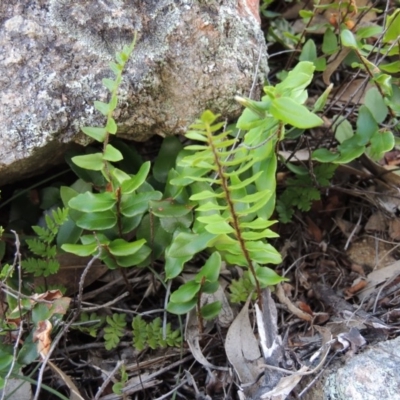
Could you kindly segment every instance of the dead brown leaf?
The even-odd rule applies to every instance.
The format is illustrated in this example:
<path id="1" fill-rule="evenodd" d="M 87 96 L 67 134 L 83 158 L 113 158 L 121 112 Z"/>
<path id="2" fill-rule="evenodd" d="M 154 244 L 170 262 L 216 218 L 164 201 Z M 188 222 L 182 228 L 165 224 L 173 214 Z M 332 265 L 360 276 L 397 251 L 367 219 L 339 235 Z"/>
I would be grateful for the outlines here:
<path id="1" fill-rule="evenodd" d="M 51 335 L 52 325 L 48 319 L 44 321 L 39 321 L 35 330 L 33 334 L 33 342 L 38 342 L 37 347 L 38 352 L 44 359 L 48 353 L 50 349 L 51 343 Z"/>
<path id="2" fill-rule="evenodd" d="M 318 243 L 322 242 L 323 234 L 321 230 L 317 225 L 311 218 L 307 216 L 306 218 L 307 226 L 307 230 L 311 238 Z"/>
<path id="3" fill-rule="evenodd" d="M 312 316 L 313 316 L 313 312 L 308 304 L 302 301 L 298 301 L 296 304 L 300 310 L 301 310 Z"/>
<path id="4" fill-rule="evenodd" d="M 327 67 L 323 73 L 322 78 L 323 76 L 323 81 L 328 87 L 331 83 L 330 79 L 332 75 L 338 68 L 342 62 L 347 56 L 350 53 L 351 49 L 347 48 L 343 48 L 339 53 L 332 56 L 331 57 L 328 61 Z"/>
<path id="5" fill-rule="evenodd" d="M 242 384 L 250 384 L 257 381 L 257 378 L 261 371 L 258 366 L 258 363 L 261 358 L 261 354 L 258 341 L 253 332 L 249 316 L 249 308 L 250 298 L 249 298 L 233 322 L 228 330 L 225 343 L 225 349 L 228 360 L 231 363 L 240 379 Z M 257 389 L 257 383 L 248 389 L 252 391 Z"/>
<path id="6" fill-rule="evenodd" d="M 353 295 L 357 293 L 366 287 L 367 283 L 367 281 L 363 279 L 358 278 L 353 284 L 350 288 L 348 288 L 344 289 L 344 293 L 346 297 L 346 299 L 353 297 Z"/>
<path id="7" fill-rule="evenodd" d="M 84 399 L 79 392 L 78 388 L 76 386 L 70 377 L 66 374 L 59 368 L 53 363 L 50 361 L 48 361 L 49 366 L 53 369 L 54 373 L 55 371 L 70 390 L 70 394 L 69 399 L 72 400 L 84 400 Z"/>

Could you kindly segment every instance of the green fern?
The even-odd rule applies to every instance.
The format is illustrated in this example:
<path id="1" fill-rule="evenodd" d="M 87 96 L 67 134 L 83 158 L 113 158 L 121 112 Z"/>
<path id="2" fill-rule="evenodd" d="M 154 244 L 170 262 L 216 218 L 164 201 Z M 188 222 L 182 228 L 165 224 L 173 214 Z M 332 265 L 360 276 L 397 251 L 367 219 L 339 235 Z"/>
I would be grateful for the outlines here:
<path id="1" fill-rule="evenodd" d="M 218 116 L 207 110 L 186 135 L 188 138 L 203 143 L 185 147 L 186 153 L 191 153 L 180 160 L 178 167 L 179 176 L 170 182 L 175 185 L 182 186 L 190 185 L 192 192 L 190 200 L 197 203 L 194 230 L 197 234 L 192 237 L 191 247 L 196 248 L 195 243 L 199 241 L 207 247 L 214 247 L 229 264 L 248 267 L 254 279 L 258 295 L 260 295 L 260 284 L 264 286 L 278 283 L 282 279 L 272 271 L 260 265 L 267 264 L 279 264 L 281 260 L 280 253 L 264 239 L 278 236 L 268 228 L 276 222 L 264 218 L 271 213 L 269 201 L 273 193 L 268 189 L 257 189 L 259 180 L 265 178 L 264 171 L 260 170 L 260 164 L 265 158 L 265 153 L 255 152 L 239 146 L 236 139 L 229 137 L 230 131 L 218 133 L 225 123 L 216 121 Z M 173 258 L 183 257 L 182 250 L 176 245 L 181 237 L 186 241 L 190 240 L 185 232 L 177 235 L 174 243 L 167 254 Z M 264 278 L 268 275 L 267 283 Z"/>
<path id="2" fill-rule="evenodd" d="M 254 284 L 251 279 L 249 275 L 248 271 L 245 271 L 242 277 L 237 280 L 233 280 L 229 287 L 230 293 L 230 301 L 233 303 L 242 303 L 246 301 L 251 293 L 254 292 Z M 255 300 L 257 295 L 256 293 L 253 293 L 252 300 Z"/>
<path id="3" fill-rule="evenodd" d="M 105 322 L 105 317 L 97 315 L 96 313 L 81 313 L 79 322 L 73 325 L 73 328 L 78 329 L 78 330 L 95 338 L 97 337 L 97 333 L 100 328 Z"/>
<path id="4" fill-rule="evenodd" d="M 56 259 L 57 251 L 57 247 L 53 243 L 61 226 L 68 220 L 68 209 L 64 208 L 58 208 L 52 211 L 51 216 L 46 214 L 45 219 L 46 227 L 34 226 L 32 228 L 37 235 L 37 238 L 29 239 L 25 240 L 29 249 L 36 257 L 30 257 L 22 261 L 22 266 L 26 272 L 32 273 L 35 277 L 42 276 L 46 277 L 57 272 L 59 269 L 59 263 Z"/>
<path id="5" fill-rule="evenodd" d="M 126 323 L 125 318 L 126 320 L 126 314 L 113 314 L 112 318 L 108 316 L 106 318 L 107 325 L 104 329 L 105 335 L 104 333 L 105 346 L 106 350 L 110 350 L 116 347 L 122 338 L 125 334 Z"/>
<path id="6" fill-rule="evenodd" d="M 296 174 L 296 178 L 289 178 L 286 182 L 287 186 L 277 202 L 277 211 L 281 222 L 286 223 L 290 222 L 294 213 L 296 208 L 302 211 L 310 211 L 313 201 L 320 200 L 321 196 L 320 189 L 314 186 L 325 187 L 329 185 L 337 166 L 333 164 L 322 164 L 314 167 L 314 180 L 310 175 L 309 171 L 304 167 L 296 167 L 288 165 L 292 171 Z"/>
<path id="7" fill-rule="evenodd" d="M 182 341 L 179 330 L 172 330 L 170 322 L 166 326 L 166 334 L 164 339 L 161 321 L 159 317 L 148 323 L 145 322 L 139 314 L 132 320 L 133 336 L 133 344 L 136 350 L 141 351 L 148 345 L 153 350 L 160 348 L 171 347 L 179 347 L 182 343 Z"/>

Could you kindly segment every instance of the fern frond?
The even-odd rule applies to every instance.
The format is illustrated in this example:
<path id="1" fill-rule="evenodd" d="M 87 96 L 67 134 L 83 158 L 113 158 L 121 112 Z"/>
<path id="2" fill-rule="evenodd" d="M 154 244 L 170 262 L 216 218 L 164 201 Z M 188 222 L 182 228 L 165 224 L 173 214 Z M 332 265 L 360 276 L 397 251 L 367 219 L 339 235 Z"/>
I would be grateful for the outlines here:
<path id="1" fill-rule="evenodd" d="M 47 243 L 44 242 L 39 239 L 35 238 L 33 239 L 26 239 L 26 242 L 30 251 L 34 254 L 38 256 L 45 257 L 47 256 L 47 251 L 48 247 Z"/>
<path id="2" fill-rule="evenodd" d="M 68 208 L 57 208 L 57 209 L 52 211 L 52 217 L 55 223 L 59 226 L 63 225 L 68 219 L 68 212 L 69 214 Z"/>
<path id="3" fill-rule="evenodd" d="M 52 259 L 48 260 L 37 258 L 28 258 L 22 261 L 22 266 L 26 272 L 31 273 L 36 277 L 42 276 L 46 277 L 57 272 L 60 266 L 57 260 Z"/>
<path id="4" fill-rule="evenodd" d="M 144 349 L 147 344 L 153 350 L 160 348 L 163 348 L 168 346 L 173 347 L 177 347 L 181 345 L 181 339 L 179 330 L 172 331 L 171 325 L 169 322 L 166 327 L 166 336 L 164 340 L 161 319 L 158 317 L 149 323 L 145 322 L 139 314 L 132 320 L 133 336 L 133 343 L 136 350 L 140 351 Z"/>
<path id="5" fill-rule="evenodd" d="M 125 333 L 126 321 L 125 322 L 126 314 L 113 314 L 112 318 L 108 316 L 106 318 L 107 325 L 104 329 L 105 334 L 104 335 L 105 345 L 105 349 L 110 350 L 116 347 Z"/>
<path id="6" fill-rule="evenodd" d="M 266 243 L 264 239 L 277 236 L 268 227 L 270 222 L 262 219 L 259 215 L 265 208 L 272 195 L 272 191 L 268 188 L 257 191 L 256 187 L 258 182 L 265 173 L 260 163 L 265 159 L 265 153 L 253 151 L 240 146 L 236 139 L 229 138 L 229 131 L 216 133 L 224 124 L 216 123 L 218 116 L 207 110 L 186 135 L 191 139 L 200 141 L 204 144 L 190 146 L 186 149 L 194 152 L 179 160 L 178 167 L 182 179 L 174 180 L 173 184 L 190 184 L 197 181 L 197 185 L 191 184 L 193 192 L 189 200 L 197 202 L 198 206 L 196 210 L 197 215 L 194 229 L 203 229 L 198 225 L 202 223 L 205 231 L 215 235 L 212 245 L 225 256 L 226 261 L 248 267 L 252 274 L 260 297 L 260 288 L 256 275 L 255 264 L 280 263 L 281 258 L 278 252 L 271 246 Z M 256 229 L 250 223 L 257 220 Z M 227 237 L 234 242 L 227 245 Z"/>

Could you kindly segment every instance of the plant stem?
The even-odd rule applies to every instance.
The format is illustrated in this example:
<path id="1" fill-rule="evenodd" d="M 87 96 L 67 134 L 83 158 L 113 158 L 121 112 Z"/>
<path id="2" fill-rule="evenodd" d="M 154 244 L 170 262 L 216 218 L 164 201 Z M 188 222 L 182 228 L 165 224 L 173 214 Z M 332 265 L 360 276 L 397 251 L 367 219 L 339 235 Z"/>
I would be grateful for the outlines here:
<path id="1" fill-rule="evenodd" d="M 254 267 L 251 260 L 250 255 L 246 247 L 245 242 L 242 236 L 241 231 L 239 217 L 235 210 L 234 205 L 229 187 L 228 178 L 226 174 L 223 166 L 220 160 L 218 150 L 215 145 L 212 136 L 211 128 L 210 130 L 208 126 L 207 132 L 208 142 L 210 147 L 214 155 L 214 159 L 216 163 L 218 171 L 221 181 L 221 186 L 225 194 L 226 201 L 229 208 L 230 214 L 232 218 L 231 224 L 235 231 L 235 235 L 238 241 L 243 254 L 247 262 L 249 270 L 253 276 L 255 281 L 258 300 L 260 310 L 262 310 L 262 303 L 261 290 L 256 274 Z"/>

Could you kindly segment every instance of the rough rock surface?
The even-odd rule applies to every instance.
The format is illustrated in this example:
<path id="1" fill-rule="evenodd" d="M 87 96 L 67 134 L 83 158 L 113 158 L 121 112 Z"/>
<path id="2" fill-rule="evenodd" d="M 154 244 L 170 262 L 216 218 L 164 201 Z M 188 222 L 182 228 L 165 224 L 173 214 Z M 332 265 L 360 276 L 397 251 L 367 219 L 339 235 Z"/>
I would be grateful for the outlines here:
<path id="1" fill-rule="evenodd" d="M 371 347 L 359 354 L 347 360 L 344 365 L 331 367 L 324 374 L 322 379 L 318 381 L 302 399 L 309 400 L 400 400 L 400 336 L 398 338 L 384 342 L 379 343 Z"/>
<path id="2" fill-rule="evenodd" d="M 155 134 L 164 135 L 183 133 L 189 124 L 207 107 L 229 118 L 237 116 L 241 108 L 232 100 L 235 93 L 248 95 L 255 75 L 257 62 L 260 57 L 257 84 L 258 90 L 267 72 L 266 46 L 259 25 L 257 10 L 259 0 L 8 0 L 0 2 L 0 158 L 0 185 L 36 172 L 61 156 L 68 143 L 83 141 L 80 127 L 87 125 L 102 125 L 103 119 L 93 108 L 93 100 L 107 101 L 107 91 L 101 83 L 102 78 L 113 76 L 108 67 L 116 51 L 131 41 L 136 30 L 139 39 L 131 61 L 127 66 L 120 92 L 120 103 L 115 116 L 119 124 L 119 135 L 130 139 L 142 141 Z"/>

